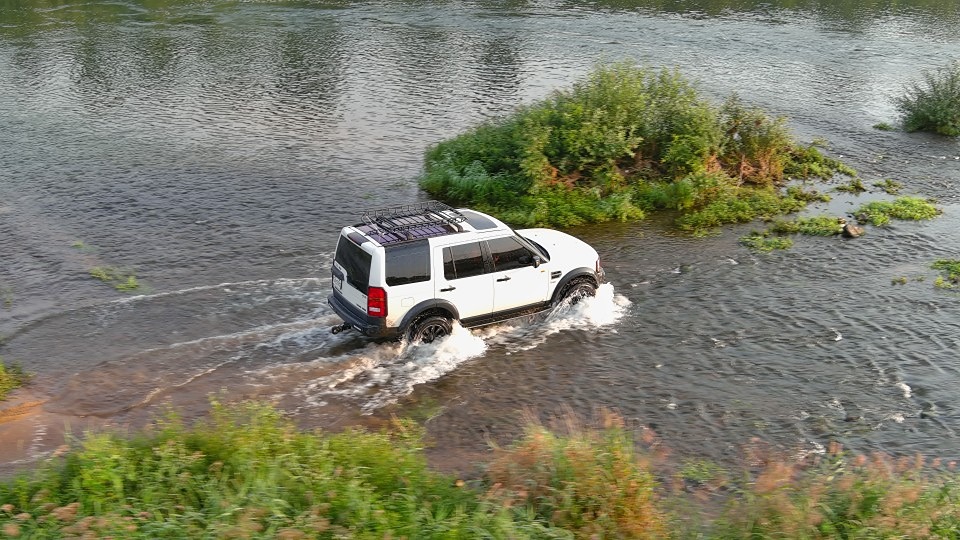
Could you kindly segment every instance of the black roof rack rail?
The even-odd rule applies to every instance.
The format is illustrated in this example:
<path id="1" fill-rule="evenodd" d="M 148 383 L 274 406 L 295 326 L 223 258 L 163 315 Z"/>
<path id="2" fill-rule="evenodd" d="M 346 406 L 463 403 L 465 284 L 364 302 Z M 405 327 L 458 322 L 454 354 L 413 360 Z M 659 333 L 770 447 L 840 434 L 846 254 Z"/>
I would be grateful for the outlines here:
<path id="1" fill-rule="evenodd" d="M 362 220 L 369 232 L 376 233 L 377 240 L 383 245 L 427 238 L 462 231 L 459 224 L 467 220 L 466 216 L 445 204 L 437 201 L 427 201 L 419 203 L 407 204 L 368 210 L 363 213 Z"/>

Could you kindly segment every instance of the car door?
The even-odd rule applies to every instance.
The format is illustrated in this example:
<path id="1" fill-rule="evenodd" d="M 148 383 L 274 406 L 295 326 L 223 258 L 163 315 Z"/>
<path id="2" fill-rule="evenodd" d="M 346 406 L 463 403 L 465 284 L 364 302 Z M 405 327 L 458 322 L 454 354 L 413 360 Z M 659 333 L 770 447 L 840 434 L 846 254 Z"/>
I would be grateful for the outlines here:
<path id="1" fill-rule="evenodd" d="M 464 244 L 435 248 L 434 261 L 442 261 L 442 268 L 437 269 L 435 283 L 435 298 L 449 301 L 456 307 L 462 320 L 489 315 L 493 308 L 493 276 L 486 271 L 482 248 L 480 242 L 471 242 Z"/>
<path id="2" fill-rule="evenodd" d="M 538 268 L 533 265 L 533 253 L 512 236 L 507 236 L 488 240 L 487 245 L 492 261 L 493 285 L 493 311 L 498 312 L 540 303 L 546 301 L 549 288 L 549 275 L 545 269 Z"/>

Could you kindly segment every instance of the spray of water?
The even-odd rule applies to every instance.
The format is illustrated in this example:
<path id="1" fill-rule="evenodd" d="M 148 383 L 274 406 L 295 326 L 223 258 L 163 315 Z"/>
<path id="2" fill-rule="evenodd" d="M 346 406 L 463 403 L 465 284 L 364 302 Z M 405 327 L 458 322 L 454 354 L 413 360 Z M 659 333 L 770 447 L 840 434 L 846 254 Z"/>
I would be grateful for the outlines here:
<path id="1" fill-rule="evenodd" d="M 361 411 L 368 414 L 392 403 L 413 392 L 416 386 L 436 380 L 453 371 L 465 362 L 481 357 L 492 347 L 504 348 L 507 353 L 534 348 L 543 343 L 552 335 L 562 331 L 591 330 L 603 329 L 616 333 L 615 324 L 627 313 L 630 302 L 624 296 L 615 294 L 612 284 L 604 284 L 598 290 L 596 296 L 560 306 L 548 313 L 522 322 L 512 322 L 470 331 L 455 323 L 451 335 L 429 344 L 409 342 L 369 344 L 340 355 L 321 357 L 309 362 L 294 364 L 279 364 L 262 369 L 257 375 L 299 381 L 294 391 L 305 405 L 323 406 L 331 396 L 356 400 Z"/>

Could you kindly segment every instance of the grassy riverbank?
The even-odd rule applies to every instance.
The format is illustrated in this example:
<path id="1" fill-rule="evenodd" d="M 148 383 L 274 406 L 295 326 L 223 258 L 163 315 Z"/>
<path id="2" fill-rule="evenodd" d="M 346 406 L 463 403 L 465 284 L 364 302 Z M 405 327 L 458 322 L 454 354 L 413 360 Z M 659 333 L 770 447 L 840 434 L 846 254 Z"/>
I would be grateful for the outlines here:
<path id="1" fill-rule="evenodd" d="M 781 118 L 774 118 L 731 97 L 719 107 L 700 96 L 693 84 L 675 71 L 645 69 L 626 64 L 599 67 L 585 80 L 542 101 L 521 108 L 511 116 L 484 124 L 428 150 L 421 186 L 435 197 L 485 210 L 517 225 L 569 226 L 587 222 L 642 219 L 647 212 L 665 209 L 680 211 L 679 228 L 699 234 L 723 223 L 740 222 L 796 211 L 818 194 L 796 188 L 788 191 L 781 188 L 788 179 L 827 178 L 838 172 L 855 175 L 853 170 L 823 155 L 816 147 L 797 144 Z"/>
<path id="2" fill-rule="evenodd" d="M 479 478 L 466 481 L 430 470 L 422 453 L 423 433 L 417 425 L 399 420 L 383 434 L 358 431 L 327 434 L 300 431 L 269 407 L 252 404 L 233 408 L 216 406 L 208 421 L 190 428 L 172 418 L 160 423 L 151 433 L 134 436 L 90 435 L 70 451 L 18 479 L 0 482 L 0 533 L 10 537 L 221 538 L 875 538 L 887 537 L 954 538 L 960 531 L 960 488 L 953 464 L 925 463 L 920 459 L 852 458 L 834 449 L 829 454 L 801 463 L 779 459 L 753 445 L 742 472 L 732 473 L 706 461 L 688 461 L 672 467 L 656 457 L 663 445 L 648 431 L 633 433 L 611 414 L 598 429 L 573 428 L 560 435 L 533 424 L 515 445 L 493 451 Z"/>

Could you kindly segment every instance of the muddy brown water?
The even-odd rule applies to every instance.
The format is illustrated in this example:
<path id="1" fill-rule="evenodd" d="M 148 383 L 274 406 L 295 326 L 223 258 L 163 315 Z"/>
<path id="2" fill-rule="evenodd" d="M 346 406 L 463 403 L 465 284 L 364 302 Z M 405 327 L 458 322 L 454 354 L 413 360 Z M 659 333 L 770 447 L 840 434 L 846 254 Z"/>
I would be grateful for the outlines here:
<path id="1" fill-rule="evenodd" d="M 27 2 L 0 3 L 0 356 L 35 373 L 34 383 L 0 417 L 0 458 L 8 465 L 35 461 L 87 426 L 139 426 L 172 405 L 189 418 L 203 415 L 210 397 L 271 400 L 305 426 L 378 425 L 395 413 L 427 422 L 437 462 L 454 467 L 517 435 L 524 414 L 590 416 L 597 407 L 614 408 L 633 424 L 652 427 L 678 455 L 731 460 L 754 437 L 793 453 L 816 452 L 835 439 L 851 449 L 960 458 L 960 294 L 933 288 L 935 258 L 960 258 L 960 143 L 948 138 L 871 129 L 878 122 L 897 122 L 891 99 L 907 81 L 960 55 L 959 10 L 947 2 L 364 2 Z M 729 227 L 716 236 L 696 240 L 670 234 L 666 216 L 635 224 L 605 224 L 572 230 L 600 250 L 611 283 L 594 302 L 531 320 L 455 335 L 440 344 L 421 347 L 372 343 L 349 333 L 332 336 L 328 270 L 338 228 L 369 207 L 424 199 L 415 182 L 426 146 L 574 82 L 598 62 L 623 59 L 680 69 L 716 100 L 736 91 L 746 101 L 788 118 L 799 139 L 825 138 L 832 152 L 860 170 L 867 184 L 890 177 L 905 184 L 905 192 L 937 197 L 946 214 L 928 223 L 895 223 L 855 241 L 800 237 L 791 251 L 757 256 L 736 243 L 752 226 Z M 126 295 L 89 276 L 95 266 L 134 271 L 142 290 Z M 821 209 L 842 215 L 873 195 L 841 196 Z"/>

